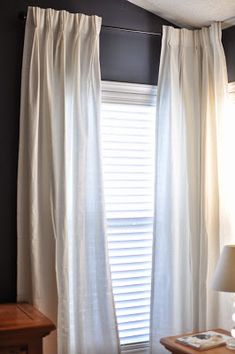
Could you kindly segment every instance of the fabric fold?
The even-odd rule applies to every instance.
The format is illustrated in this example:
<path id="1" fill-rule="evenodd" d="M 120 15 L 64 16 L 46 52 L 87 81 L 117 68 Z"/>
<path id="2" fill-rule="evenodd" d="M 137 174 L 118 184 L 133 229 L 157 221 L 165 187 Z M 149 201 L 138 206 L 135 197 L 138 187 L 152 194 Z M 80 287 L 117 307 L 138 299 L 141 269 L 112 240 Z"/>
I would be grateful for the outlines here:
<path id="1" fill-rule="evenodd" d="M 219 166 L 220 135 L 219 126 L 224 117 L 227 85 L 227 75 L 225 58 L 221 41 L 221 24 L 213 24 L 211 27 L 198 30 L 177 29 L 170 27 L 163 27 L 162 49 L 158 85 L 157 114 L 156 180 L 156 193 L 152 288 L 151 317 L 151 354 L 165 352 L 158 342 L 160 337 L 218 326 L 219 316 L 218 306 L 219 302 L 218 294 L 211 290 L 211 278 L 222 242 L 220 231 L 220 199 Z"/>
<path id="2" fill-rule="evenodd" d="M 29 7 L 26 26 L 22 78 L 18 187 L 18 301 L 30 301 L 40 310 L 57 323 L 58 350 L 53 338 L 48 340 L 44 353 L 57 354 L 115 354 L 119 352 L 119 348 L 107 251 L 107 245 L 103 207 L 103 187 L 101 171 L 99 122 L 100 118 L 100 85 L 99 36 L 102 18 L 80 14 L 71 14 L 66 11 Z"/>

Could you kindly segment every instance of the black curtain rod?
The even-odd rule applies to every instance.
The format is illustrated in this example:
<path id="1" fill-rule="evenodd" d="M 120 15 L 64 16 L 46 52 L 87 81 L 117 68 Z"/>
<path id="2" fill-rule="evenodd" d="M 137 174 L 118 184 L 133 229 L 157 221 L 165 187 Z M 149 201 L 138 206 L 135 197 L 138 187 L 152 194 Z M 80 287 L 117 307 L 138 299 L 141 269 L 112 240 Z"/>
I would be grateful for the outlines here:
<path id="1" fill-rule="evenodd" d="M 154 36 L 160 36 L 163 34 L 159 32 L 154 32 L 144 31 L 132 29 L 119 27 L 106 25 L 102 25 L 102 28 L 110 30 L 115 30 L 127 32 L 141 34 L 149 35 Z M 19 19 L 23 22 L 25 22 L 27 16 L 25 12 L 20 12 L 18 16 Z"/>
<path id="2" fill-rule="evenodd" d="M 119 30 L 121 31 L 135 33 L 148 35 L 155 36 L 160 36 L 163 34 L 159 32 L 154 32 L 144 31 L 132 29 L 125 28 L 119 27 L 114 26 L 102 25 L 102 28 L 107 29 Z"/>

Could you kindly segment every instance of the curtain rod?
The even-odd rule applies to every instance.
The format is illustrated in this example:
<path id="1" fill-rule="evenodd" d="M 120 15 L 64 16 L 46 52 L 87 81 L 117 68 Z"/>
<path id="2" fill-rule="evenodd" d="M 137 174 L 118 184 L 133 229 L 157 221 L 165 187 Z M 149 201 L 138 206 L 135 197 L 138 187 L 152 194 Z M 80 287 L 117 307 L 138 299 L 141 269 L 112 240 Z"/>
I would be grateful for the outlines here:
<path id="1" fill-rule="evenodd" d="M 114 26 L 102 25 L 102 28 L 107 29 L 119 30 L 121 31 L 135 33 L 148 35 L 155 36 L 160 36 L 163 34 L 159 32 L 154 32 L 144 31 L 132 29 L 125 28 L 119 27 Z"/>
<path id="2" fill-rule="evenodd" d="M 101 27 L 105 29 L 111 30 L 115 30 L 127 32 L 141 34 L 149 35 L 154 36 L 160 36 L 163 34 L 159 32 L 154 32 L 144 31 L 132 29 L 119 27 L 106 25 L 102 25 Z M 25 22 L 27 16 L 25 12 L 20 12 L 18 15 L 19 20 L 23 22 Z"/>

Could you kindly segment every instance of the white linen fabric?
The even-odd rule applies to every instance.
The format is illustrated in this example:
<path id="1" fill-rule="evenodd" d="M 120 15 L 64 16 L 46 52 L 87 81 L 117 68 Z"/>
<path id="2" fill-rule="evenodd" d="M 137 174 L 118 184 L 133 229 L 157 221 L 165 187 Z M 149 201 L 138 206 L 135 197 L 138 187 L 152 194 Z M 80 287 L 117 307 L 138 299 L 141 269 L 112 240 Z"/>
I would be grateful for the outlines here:
<path id="1" fill-rule="evenodd" d="M 58 314 L 57 330 L 58 352 L 53 343 L 48 344 L 47 353 L 54 354 L 115 354 L 119 352 L 117 332 L 107 254 L 107 246 L 104 222 L 100 154 L 100 134 L 99 130 L 100 94 L 99 37 L 102 18 L 80 14 L 71 14 L 65 11 L 47 10 L 29 7 L 26 27 L 22 79 L 18 187 L 18 301 L 30 301 L 49 317 L 55 320 Z"/>
<path id="2" fill-rule="evenodd" d="M 151 353 L 166 352 L 159 344 L 159 337 L 195 330 L 201 330 L 215 326 L 218 320 L 218 294 L 211 289 L 211 278 L 219 253 L 221 240 L 220 235 L 219 186 L 219 127 L 224 113 L 227 85 L 227 73 L 224 53 L 221 41 L 221 24 L 214 24 L 210 27 L 192 31 L 185 29 L 163 28 L 162 48 L 158 86 L 156 168 L 156 206 L 155 213 L 153 274 L 151 314 Z"/>

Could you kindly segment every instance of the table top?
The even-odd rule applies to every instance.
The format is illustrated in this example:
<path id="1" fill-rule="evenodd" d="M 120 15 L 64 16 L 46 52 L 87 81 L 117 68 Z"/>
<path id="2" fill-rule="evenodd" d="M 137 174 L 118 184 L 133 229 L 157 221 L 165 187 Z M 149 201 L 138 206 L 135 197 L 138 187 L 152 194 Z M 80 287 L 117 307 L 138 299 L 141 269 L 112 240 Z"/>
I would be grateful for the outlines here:
<path id="1" fill-rule="evenodd" d="M 45 316 L 32 306 L 28 304 L 24 303 L 18 303 L 14 304 L 0 304 L 0 338 L 7 333 L 12 332 L 20 332 L 24 331 L 24 333 L 28 331 L 40 332 L 42 336 L 46 335 L 55 329 L 55 325 Z"/>
<path id="2" fill-rule="evenodd" d="M 201 353 L 214 354 L 231 354 L 231 350 L 227 349 L 225 345 L 219 347 L 213 348 L 206 350 L 200 351 L 187 346 L 181 344 L 175 341 L 177 338 L 185 336 L 195 334 L 193 333 L 198 333 L 198 331 L 196 332 L 182 334 L 175 336 L 164 337 L 160 339 L 160 342 L 165 348 L 173 353 L 178 354 L 197 354 Z M 211 329 L 211 331 L 215 331 L 226 335 L 230 335 L 230 333 L 229 332 L 219 328 L 217 329 Z"/>

